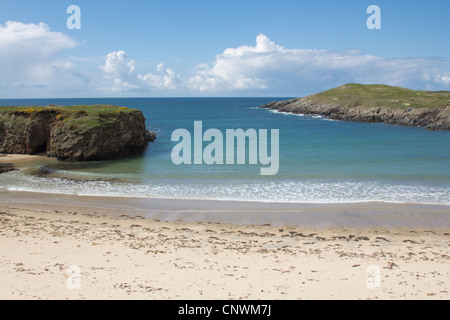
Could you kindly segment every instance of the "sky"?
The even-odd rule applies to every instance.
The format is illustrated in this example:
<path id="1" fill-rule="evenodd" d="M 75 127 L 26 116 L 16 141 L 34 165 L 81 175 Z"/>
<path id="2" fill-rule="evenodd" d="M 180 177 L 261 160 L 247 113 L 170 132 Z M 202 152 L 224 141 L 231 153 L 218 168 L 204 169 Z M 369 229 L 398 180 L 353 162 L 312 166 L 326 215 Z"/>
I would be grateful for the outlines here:
<path id="1" fill-rule="evenodd" d="M 305 96 L 352 82 L 371 84 L 380 83 L 422 90 L 450 90 L 450 1 L 362 0 L 325 1 L 277 0 L 230 0 L 224 1 L 202 0 L 126 1 L 86 0 L 2 0 L 0 4 L 0 98 L 143 97 L 290 97 Z M 75 4 L 80 10 L 80 16 L 73 16 L 74 12 L 66 9 Z M 375 11 L 366 11 L 370 5 L 377 5 L 381 14 L 374 17 Z M 80 22 L 80 28 L 68 29 L 68 19 L 70 23 Z M 368 28 L 368 19 L 370 23 L 379 22 L 380 29 Z"/>

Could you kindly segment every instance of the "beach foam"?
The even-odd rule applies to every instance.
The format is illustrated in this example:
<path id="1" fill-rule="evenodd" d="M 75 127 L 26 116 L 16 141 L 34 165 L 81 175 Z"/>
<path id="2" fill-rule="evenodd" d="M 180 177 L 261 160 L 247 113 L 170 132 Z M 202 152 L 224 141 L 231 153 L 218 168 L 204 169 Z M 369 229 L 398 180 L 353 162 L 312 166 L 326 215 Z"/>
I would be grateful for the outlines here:
<path id="1" fill-rule="evenodd" d="M 144 183 L 97 179 L 93 180 L 79 180 L 60 177 L 46 177 L 26 174 L 20 171 L 3 174 L 8 177 L 6 184 L 0 180 L 0 186 L 12 191 L 38 192 L 43 193 L 89 195 L 93 196 L 180 199 L 200 199 L 292 203 L 348 203 L 377 201 L 382 202 L 450 205 L 450 188 L 442 186 L 437 187 L 420 184 L 410 184 L 406 185 L 377 181 L 342 181 L 338 182 L 314 180 L 304 181 L 278 181 L 266 182 L 262 181 L 246 182 L 241 181 L 223 182 L 216 180 L 198 183 L 194 181 L 170 180 L 148 181 Z"/>

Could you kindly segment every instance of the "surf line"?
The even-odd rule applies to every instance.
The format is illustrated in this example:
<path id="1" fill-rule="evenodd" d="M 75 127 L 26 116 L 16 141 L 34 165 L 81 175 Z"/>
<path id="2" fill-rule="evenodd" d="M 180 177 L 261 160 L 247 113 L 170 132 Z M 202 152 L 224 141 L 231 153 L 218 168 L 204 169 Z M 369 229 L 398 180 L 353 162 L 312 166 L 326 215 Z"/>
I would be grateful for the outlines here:
<path id="1" fill-rule="evenodd" d="M 202 121 L 194 121 L 193 139 L 190 130 L 182 128 L 177 129 L 172 132 L 171 139 L 172 142 L 178 142 L 171 151 L 171 161 L 176 165 L 199 165 L 203 164 L 212 165 L 243 165 L 247 164 L 247 140 L 248 142 L 248 164 L 266 166 L 260 168 L 260 175 L 277 175 L 279 168 L 279 129 L 270 129 L 270 144 L 268 144 L 268 129 L 261 129 L 257 130 L 252 128 L 246 130 L 240 129 L 226 129 L 224 141 L 224 135 L 219 129 L 211 128 L 203 132 L 203 125 Z M 204 146 L 203 142 L 211 142 Z M 270 156 L 268 151 L 270 146 Z"/>

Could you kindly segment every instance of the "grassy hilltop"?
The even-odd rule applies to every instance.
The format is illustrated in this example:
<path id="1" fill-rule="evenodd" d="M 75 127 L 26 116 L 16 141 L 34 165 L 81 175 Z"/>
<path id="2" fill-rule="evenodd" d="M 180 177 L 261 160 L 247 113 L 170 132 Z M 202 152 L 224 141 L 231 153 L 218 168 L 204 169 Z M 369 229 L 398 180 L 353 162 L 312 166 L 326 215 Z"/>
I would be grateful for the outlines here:
<path id="1" fill-rule="evenodd" d="M 21 116 L 23 121 L 30 122 L 35 118 L 41 116 L 46 115 L 51 119 L 55 120 L 79 133 L 84 133 L 96 127 L 100 127 L 108 124 L 114 121 L 116 115 L 121 113 L 128 114 L 138 111 L 138 110 L 128 108 L 109 105 L 88 105 L 60 106 L 51 105 L 49 106 L 22 106 L 0 107 L 0 122 L 6 122 L 13 121 L 12 115 L 16 116 L 14 122 Z"/>
<path id="2" fill-rule="evenodd" d="M 277 102 L 273 102 L 263 106 L 261 108 L 273 109 L 283 112 L 310 115 L 322 115 L 334 120 L 368 122 L 379 122 L 390 124 L 425 127 L 433 130 L 437 129 L 450 130 L 450 91 L 428 91 L 414 90 L 384 85 L 364 85 L 351 83 L 329 90 L 302 98 Z"/>
<path id="3" fill-rule="evenodd" d="M 363 107 L 368 108 L 377 107 L 388 107 L 393 109 L 428 108 L 435 107 L 440 108 L 450 106 L 450 91 L 432 91 L 412 90 L 400 87 L 396 87 L 385 85 L 366 85 L 351 83 L 339 87 L 306 97 L 307 100 L 313 103 L 337 104 L 346 107 Z"/>

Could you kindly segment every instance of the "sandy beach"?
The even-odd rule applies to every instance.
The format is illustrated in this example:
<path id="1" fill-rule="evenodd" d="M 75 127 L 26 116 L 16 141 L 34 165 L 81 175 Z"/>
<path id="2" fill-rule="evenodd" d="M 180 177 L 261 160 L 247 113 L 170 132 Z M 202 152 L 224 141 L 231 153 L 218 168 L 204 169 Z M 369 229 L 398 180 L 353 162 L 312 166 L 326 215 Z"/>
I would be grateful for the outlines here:
<path id="1" fill-rule="evenodd" d="M 10 163 L 19 164 L 23 162 L 39 159 L 45 158 L 47 156 L 44 154 L 31 155 L 13 154 L 6 154 L 0 153 L 0 163 Z"/>
<path id="2" fill-rule="evenodd" d="M 450 295 L 450 214 L 447 206 L 413 205 L 380 203 L 332 204 L 320 205 L 160 199 L 109 198 L 17 192 L 0 189 L 0 299 L 282 299 L 448 299 Z M 20 168 L 22 161 L 33 160 L 28 156 L 13 156 L 0 159 Z"/>
<path id="3" fill-rule="evenodd" d="M 257 315 L 308 315 L 297 305 L 306 300 L 450 300 L 450 40 L 450 0 L 402 2 L 330 1 L 113 1 L 110 6 L 98 1 L 0 1 L 0 300 L 148 300 L 168 317 Z M 150 306 L 146 315 L 160 317 Z M 295 310 L 284 307 L 294 300 Z"/>
<path id="4" fill-rule="evenodd" d="M 31 155 L 13 154 L 6 154 L 0 153 L 0 174 L 6 172 L 17 169 L 22 167 L 26 167 L 28 163 L 38 160 L 47 158 L 44 154 Z"/>
<path id="5" fill-rule="evenodd" d="M 30 205 L 2 204 L 0 208 L 0 269 L 0 299 L 448 299 L 450 295 L 450 246 L 449 228 L 324 228 L 278 227 L 263 225 L 236 225 L 213 223 L 166 222 L 147 219 L 142 216 L 110 216 L 107 210 L 94 207 L 50 205 L 46 208 L 32 209 Z M 80 275 L 79 287 L 69 271 L 78 270 Z M 379 274 L 367 273 L 378 269 Z"/>

